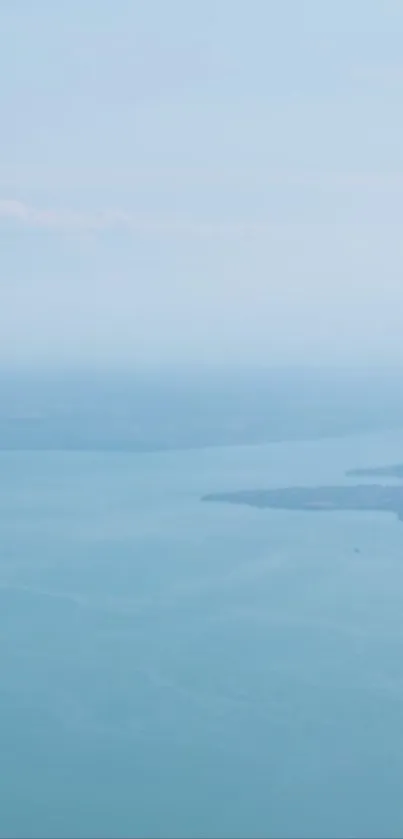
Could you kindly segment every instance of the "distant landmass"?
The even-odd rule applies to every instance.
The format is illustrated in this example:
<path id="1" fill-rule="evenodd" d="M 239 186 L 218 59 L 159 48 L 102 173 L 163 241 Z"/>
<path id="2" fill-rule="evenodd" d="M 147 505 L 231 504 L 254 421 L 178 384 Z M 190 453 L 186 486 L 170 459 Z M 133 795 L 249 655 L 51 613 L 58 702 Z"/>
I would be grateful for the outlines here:
<path id="1" fill-rule="evenodd" d="M 293 487 L 280 489 L 243 491 L 205 495 L 202 500 L 208 502 L 221 502 L 247 505 L 259 508 L 268 508 L 300 511 L 327 512 L 336 510 L 394 512 L 403 522 L 403 487 L 392 487 L 374 484 L 375 485 L 358 485 L 350 487 L 342 486 Z"/>
<path id="2" fill-rule="evenodd" d="M 247 490 L 234 492 L 208 494 L 203 497 L 202 501 L 247 505 L 259 508 L 267 508 L 287 510 L 319 512 L 340 511 L 364 511 L 391 512 L 397 515 L 399 520 L 403 521 L 403 485 L 394 486 L 378 484 L 359 484 L 352 486 L 343 485 L 308 487 L 293 487 L 274 489 Z M 391 466 L 349 470 L 346 474 L 350 476 L 389 476 L 403 479 L 403 465 L 397 464 Z"/>
<path id="3" fill-rule="evenodd" d="M 403 427 L 403 371 L 399 372 L 276 369 L 254 370 L 236 367 L 229 371 L 138 372 L 29 373 L 0 371 L 0 450 L 155 451 L 222 446 L 250 445 L 290 440 L 313 440 Z"/>
<path id="4" fill-rule="evenodd" d="M 353 469 L 346 472 L 346 475 L 350 477 L 390 477 L 392 478 L 403 479 L 403 463 L 394 465 L 379 467 L 357 469 Z"/>

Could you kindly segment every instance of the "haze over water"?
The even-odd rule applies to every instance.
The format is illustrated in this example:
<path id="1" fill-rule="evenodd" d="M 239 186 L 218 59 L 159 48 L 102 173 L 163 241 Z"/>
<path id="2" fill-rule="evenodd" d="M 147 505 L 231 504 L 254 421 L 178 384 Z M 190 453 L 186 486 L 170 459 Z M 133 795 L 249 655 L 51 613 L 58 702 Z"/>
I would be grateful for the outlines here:
<path id="1" fill-rule="evenodd" d="M 401 837 L 403 833 L 403 564 L 403 526 L 393 514 L 288 512 L 200 502 L 204 495 L 279 487 L 349 484 L 344 470 L 403 463 L 403 430 L 402 80 L 403 4 L 398 0 L 283 1 L 95 0 L 3 0 L 0 4 L 0 102 L 0 640 L 0 839 L 168 837 L 172 839 Z"/>
<path id="2" fill-rule="evenodd" d="M 403 448 L 403 432 L 386 432 L 325 441 L 148 454 L 39 452 L 2 452 L 0 501 L 2 556 L 0 581 L 2 654 L 0 722 L 3 761 L 1 836 L 33 836 L 308 837 L 401 836 L 403 821 L 401 794 L 403 759 L 399 734 L 403 723 L 403 527 L 393 515 L 332 513 L 304 514 L 200 503 L 204 492 L 311 483 L 342 482 L 345 468 L 400 461 Z"/>

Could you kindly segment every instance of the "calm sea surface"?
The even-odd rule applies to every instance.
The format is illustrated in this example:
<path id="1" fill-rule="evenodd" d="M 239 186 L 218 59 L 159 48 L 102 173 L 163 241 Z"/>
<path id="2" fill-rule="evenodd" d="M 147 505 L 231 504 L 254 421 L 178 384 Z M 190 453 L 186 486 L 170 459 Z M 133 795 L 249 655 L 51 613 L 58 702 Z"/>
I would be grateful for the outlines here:
<path id="1" fill-rule="evenodd" d="M 342 474 L 346 468 L 403 461 L 403 432 L 338 440 L 162 454 L 0 453 L 0 632 L 1 646 L 0 721 L 1 778 L 0 835 L 4 837 L 294 837 L 401 837 L 403 833 L 403 526 L 393 515 L 350 513 L 294 513 L 200 503 L 200 496 L 207 492 L 348 481 Z"/>

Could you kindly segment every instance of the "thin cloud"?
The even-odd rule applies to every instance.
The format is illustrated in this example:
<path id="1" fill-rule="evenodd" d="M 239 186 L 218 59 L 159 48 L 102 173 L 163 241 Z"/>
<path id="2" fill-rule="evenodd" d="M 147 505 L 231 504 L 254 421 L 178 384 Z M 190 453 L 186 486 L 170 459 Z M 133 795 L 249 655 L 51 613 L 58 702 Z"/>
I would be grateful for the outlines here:
<path id="1" fill-rule="evenodd" d="M 239 220 L 225 222 L 206 220 L 190 220 L 185 217 L 161 217 L 117 209 L 79 211 L 74 209 L 45 208 L 16 199 L 4 198 L 0 201 L 0 224 L 6 222 L 24 227 L 82 234 L 100 233 L 110 231 L 121 231 L 133 235 L 166 237 L 203 238 L 221 237 L 228 238 L 265 235 L 285 226 L 289 229 L 293 222 L 285 223 L 274 217 L 254 222 Z M 260 173 L 259 190 L 265 189 L 269 183 L 298 190 L 316 190 L 320 192 L 337 193 L 347 192 L 352 195 L 377 196 L 403 193 L 403 173 L 361 172 L 294 172 Z M 235 173 L 240 183 L 248 183 L 251 188 L 256 188 L 258 173 L 248 173 L 242 171 Z"/>
<path id="2" fill-rule="evenodd" d="M 71 212 L 63 212 L 52 210 L 43 210 L 19 201 L 10 199 L 2 199 L 0 202 L 0 218 L 11 220 L 33 227 L 50 227 L 81 230 L 95 228 L 100 223 L 95 216 L 87 215 Z"/>
<path id="3" fill-rule="evenodd" d="M 235 187 L 278 186 L 325 189 L 358 187 L 370 190 L 389 190 L 403 189 L 403 172 L 364 171 L 360 172 L 348 171 L 283 170 L 279 169 L 245 168 L 179 167 L 147 169 L 105 167 L 101 169 L 87 167 L 82 169 L 78 167 L 70 168 L 44 165 L 32 166 L 5 166 L 0 165 L 0 188 L 4 191 L 31 189 L 36 190 L 106 189 L 127 188 L 135 189 L 147 185 L 158 186 L 162 191 L 174 187 L 176 191 L 182 188 L 195 187 L 211 188 L 218 187 Z M 21 202 L 9 201 L 8 203 L 17 205 Z"/>
<path id="4" fill-rule="evenodd" d="M 110 211 L 82 213 L 74 211 L 44 210 L 16 200 L 4 199 L 0 201 L 0 219 L 17 222 L 22 225 L 35 228 L 86 233 L 111 230 L 122 230 L 134 234 L 201 237 L 232 236 L 263 233 L 274 227 L 272 223 L 250 224 L 241 222 L 227 224 L 203 222 L 189 222 L 185 220 L 160 220 L 120 211 Z"/>
<path id="5" fill-rule="evenodd" d="M 386 64 L 362 66 L 356 67 L 354 71 L 354 77 L 358 80 L 382 85 L 383 86 L 394 87 L 396 86 L 401 87 L 403 84 L 403 63 L 398 63 L 396 64 Z"/>

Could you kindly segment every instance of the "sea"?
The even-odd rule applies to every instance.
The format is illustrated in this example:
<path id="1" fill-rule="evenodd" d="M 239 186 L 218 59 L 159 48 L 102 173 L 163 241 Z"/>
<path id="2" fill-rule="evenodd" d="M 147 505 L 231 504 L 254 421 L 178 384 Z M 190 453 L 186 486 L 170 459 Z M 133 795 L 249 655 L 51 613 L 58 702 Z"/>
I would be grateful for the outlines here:
<path id="1" fill-rule="evenodd" d="M 297 485 L 349 482 L 345 469 L 403 462 L 403 431 L 382 432 L 334 439 L 156 453 L 45 451 L 4 451 L 0 453 L 0 664 L 1 837 L 70 837 L 162 837 L 171 838 L 290 837 L 402 837 L 403 830 L 403 525 L 393 514 L 349 512 L 291 512 L 201 502 L 205 493 Z"/>

